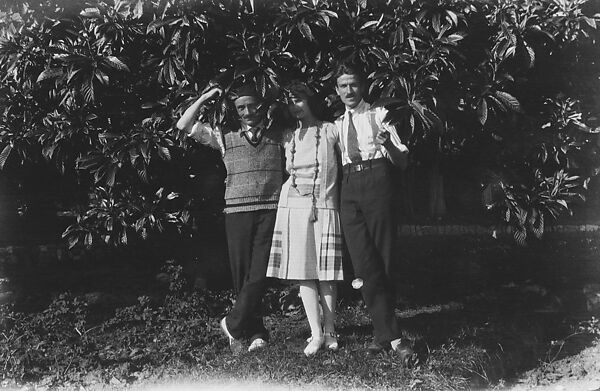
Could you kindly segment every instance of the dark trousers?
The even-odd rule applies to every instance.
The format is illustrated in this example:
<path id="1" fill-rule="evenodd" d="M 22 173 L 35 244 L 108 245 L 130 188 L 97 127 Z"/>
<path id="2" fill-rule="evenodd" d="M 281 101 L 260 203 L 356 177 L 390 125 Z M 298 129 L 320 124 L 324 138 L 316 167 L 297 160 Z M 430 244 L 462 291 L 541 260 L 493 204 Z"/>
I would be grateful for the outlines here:
<path id="1" fill-rule="evenodd" d="M 345 240 L 356 277 L 363 280 L 361 291 L 364 301 L 373 323 L 375 341 L 383 344 L 400 337 L 400 332 L 395 314 L 395 297 L 391 275 L 393 263 L 394 244 L 397 232 L 394 203 L 394 189 L 390 167 L 386 164 L 358 172 L 344 173 L 341 190 L 341 205 L 340 216 Z"/>
<path id="2" fill-rule="evenodd" d="M 225 225 L 233 284 L 237 297 L 233 308 L 226 318 L 227 328 L 235 339 L 248 337 L 252 340 L 258 338 L 268 339 L 268 333 L 263 323 L 262 314 L 262 302 L 266 281 L 266 273 L 276 215 L 276 210 L 262 210 L 258 211 L 225 214 Z"/>

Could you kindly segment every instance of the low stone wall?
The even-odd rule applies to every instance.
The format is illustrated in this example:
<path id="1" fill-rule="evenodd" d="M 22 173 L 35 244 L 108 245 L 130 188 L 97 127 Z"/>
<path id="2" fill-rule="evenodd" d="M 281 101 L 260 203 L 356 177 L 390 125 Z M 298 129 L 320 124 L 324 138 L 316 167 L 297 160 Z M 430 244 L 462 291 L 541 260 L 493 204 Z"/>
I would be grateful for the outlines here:
<path id="1" fill-rule="evenodd" d="M 0 248 L 0 278 L 4 277 L 6 267 L 33 268 L 41 266 L 50 266 L 54 263 L 65 261 L 81 261 L 86 259 L 86 252 L 80 249 L 68 250 L 64 244 L 57 244 L 5 246 Z M 400 225 L 398 235 L 402 237 L 411 236 L 482 236 L 501 237 L 511 235 L 512 231 L 511 227 L 499 227 L 476 225 L 438 225 Z M 594 224 L 584 225 L 555 225 L 546 227 L 545 234 L 565 234 L 580 233 L 591 234 L 600 233 L 600 225 Z"/>
<path id="2" fill-rule="evenodd" d="M 78 261 L 85 257 L 85 253 L 81 250 L 68 250 L 64 244 L 45 244 L 43 245 L 17 246 L 8 246 L 0 247 L 0 265 L 15 265 L 19 263 L 25 267 L 67 260 Z M 459 236 L 463 235 L 472 236 L 496 236 L 509 235 L 513 232 L 511 227 L 499 227 L 476 225 L 400 225 L 398 232 L 399 236 Z M 545 227 L 545 234 L 558 233 L 600 233 L 600 224 L 586 224 L 584 225 L 558 225 Z"/>
<path id="3" fill-rule="evenodd" d="M 450 236 L 463 235 L 484 236 L 489 235 L 494 236 L 512 234 L 512 227 L 506 226 L 496 227 L 492 226 L 472 225 L 443 225 L 403 225 L 399 227 L 399 236 L 409 236 L 413 235 L 420 236 L 427 236 L 431 235 L 438 236 Z M 586 233 L 600 232 L 600 225 L 596 224 L 587 224 L 583 225 L 556 225 L 545 227 L 545 233 L 567 233 L 588 232 Z"/>

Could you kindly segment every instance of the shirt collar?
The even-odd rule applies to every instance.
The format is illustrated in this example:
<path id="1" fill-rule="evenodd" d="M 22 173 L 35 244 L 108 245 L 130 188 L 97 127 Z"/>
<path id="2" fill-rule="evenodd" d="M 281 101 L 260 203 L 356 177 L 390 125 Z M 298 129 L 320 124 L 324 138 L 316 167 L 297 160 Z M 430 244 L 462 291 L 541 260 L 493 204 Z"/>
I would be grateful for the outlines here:
<path id="1" fill-rule="evenodd" d="M 363 100 L 365 99 L 363 99 L 353 108 L 352 109 L 346 108 L 346 110 L 345 114 L 348 114 L 346 113 L 351 112 L 354 116 L 354 114 L 361 113 L 367 110 L 368 106 L 368 103 Z"/>
<path id="2" fill-rule="evenodd" d="M 252 126 L 248 126 L 248 125 L 244 123 L 240 123 L 240 136 L 242 136 L 244 132 L 251 130 L 249 129 L 258 128 L 264 128 L 264 121 L 261 121 L 258 125 Z"/>

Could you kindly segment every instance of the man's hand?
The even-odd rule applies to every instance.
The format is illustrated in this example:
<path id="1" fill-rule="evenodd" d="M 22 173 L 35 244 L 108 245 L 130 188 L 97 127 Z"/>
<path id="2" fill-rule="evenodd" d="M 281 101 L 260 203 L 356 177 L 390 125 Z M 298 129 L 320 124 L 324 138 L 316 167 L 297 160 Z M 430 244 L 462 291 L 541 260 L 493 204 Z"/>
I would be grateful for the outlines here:
<path id="1" fill-rule="evenodd" d="M 187 134 L 191 133 L 193 125 L 198 119 L 201 107 L 207 100 L 215 98 L 222 94 L 223 92 L 222 88 L 215 86 L 204 93 L 191 105 L 186 110 L 182 116 L 178 121 L 176 125 L 179 130 L 185 130 L 189 133 Z"/>
<path id="2" fill-rule="evenodd" d="M 215 86 L 203 94 L 202 95 L 198 100 L 198 101 L 203 103 L 204 102 L 209 99 L 211 99 L 219 97 L 223 92 L 222 88 Z"/>
<path id="3" fill-rule="evenodd" d="M 391 134 L 387 131 L 380 131 L 377 135 L 375 140 L 378 145 L 382 145 L 383 146 L 387 149 L 391 142 L 390 135 Z"/>

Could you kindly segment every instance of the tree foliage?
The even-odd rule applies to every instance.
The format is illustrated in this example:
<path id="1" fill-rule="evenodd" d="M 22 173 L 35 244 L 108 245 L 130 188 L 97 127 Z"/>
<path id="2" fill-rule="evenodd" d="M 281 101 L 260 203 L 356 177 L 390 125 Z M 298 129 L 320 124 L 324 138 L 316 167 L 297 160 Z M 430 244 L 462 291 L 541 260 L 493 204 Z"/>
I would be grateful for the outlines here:
<path id="1" fill-rule="evenodd" d="M 45 160 L 52 162 L 61 173 L 76 178 L 90 196 L 86 204 L 73 206 L 79 218 L 65 233 L 71 245 L 96 243 L 125 244 L 133 237 L 144 237 L 172 226 L 187 233 L 199 223 L 195 209 L 206 209 L 223 174 L 217 155 L 187 139 L 172 126 L 182 112 L 206 87 L 218 83 L 227 91 L 242 81 L 253 81 L 272 107 L 284 102 L 286 88 L 292 80 L 302 80 L 327 97 L 332 113 L 341 107 L 333 91 L 332 71 L 340 61 L 361 62 L 370 78 L 369 99 L 389 109 L 388 120 L 396 125 L 413 152 L 414 162 L 459 155 L 470 159 L 472 167 L 479 167 L 478 181 L 496 191 L 490 208 L 515 228 L 515 237 L 523 243 L 528 233 L 542 235 L 545 215 L 555 217 L 567 210 L 572 199 L 583 197 L 585 187 L 600 165 L 598 154 L 598 24 L 600 7 L 594 0 L 493 0 L 288 0 L 273 2 L 255 0 L 195 1 L 126 0 L 79 2 L 56 0 L 33 2 L 11 0 L 0 9 L 0 169 L 6 171 Z M 212 124 L 229 120 L 232 109 L 225 98 L 218 99 L 201 114 Z"/>

